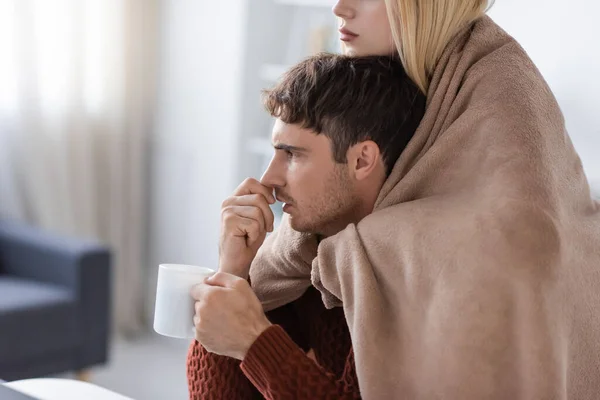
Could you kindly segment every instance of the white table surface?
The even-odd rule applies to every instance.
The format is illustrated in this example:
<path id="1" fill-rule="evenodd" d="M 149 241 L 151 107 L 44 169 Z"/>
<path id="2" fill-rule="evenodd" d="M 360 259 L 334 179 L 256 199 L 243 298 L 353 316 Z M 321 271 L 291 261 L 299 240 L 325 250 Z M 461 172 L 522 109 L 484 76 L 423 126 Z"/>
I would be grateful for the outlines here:
<path id="1" fill-rule="evenodd" d="M 38 379 L 29 379 L 2 383 L 7 387 L 40 400 L 134 400 L 127 397 L 90 383 L 69 379 L 40 378 Z"/>

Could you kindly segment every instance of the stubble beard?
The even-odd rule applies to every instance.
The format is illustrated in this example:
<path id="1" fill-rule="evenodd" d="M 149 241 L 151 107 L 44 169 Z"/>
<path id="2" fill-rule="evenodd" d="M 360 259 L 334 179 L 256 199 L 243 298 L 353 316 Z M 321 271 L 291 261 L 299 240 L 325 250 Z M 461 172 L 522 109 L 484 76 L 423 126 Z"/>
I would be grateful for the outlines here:
<path id="1" fill-rule="evenodd" d="M 294 210 L 299 214 L 297 219 L 291 216 L 290 221 L 292 228 L 297 231 L 325 236 L 331 236 L 346 228 L 346 226 L 354 221 L 359 209 L 359 204 L 358 199 L 353 190 L 352 184 L 343 167 L 336 170 L 328 181 L 327 189 L 320 194 L 320 196 L 309 204 L 308 203 L 304 209 Z"/>

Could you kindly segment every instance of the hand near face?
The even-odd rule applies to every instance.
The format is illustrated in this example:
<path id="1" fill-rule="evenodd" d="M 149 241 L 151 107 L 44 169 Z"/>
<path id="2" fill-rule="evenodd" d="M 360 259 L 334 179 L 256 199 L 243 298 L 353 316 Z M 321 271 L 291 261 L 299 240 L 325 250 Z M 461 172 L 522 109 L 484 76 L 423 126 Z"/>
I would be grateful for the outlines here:
<path id="1" fill-rule="evenodd" d="M 219 249 L 219 271 L 233 274 L 247 280 L 250 266 L 258 250 L 263 243 L 267 232 L 273 231 L 274 215 L 269 206 L 275 202 L 271 188 L 263 185 L 255 179 L 247 179 L 236 189 L 232 196 L 227 199 L 222 203 L 221 223 L 221 231 Z"/>
<path id="2" fill-rule="evenodd" d="M 243 360 L 248 350 L 254 342 L 271 324 L 268 320 L 258 299 L 250 287 L 247 281 L 234 275 L 218 272 L 203 283 L 193 287 L 191 294 L 196 301 L 195 308 L 194 325 L 196 329 L 196 340 L 203 345 L 206 350 L 213 353 Z"/>

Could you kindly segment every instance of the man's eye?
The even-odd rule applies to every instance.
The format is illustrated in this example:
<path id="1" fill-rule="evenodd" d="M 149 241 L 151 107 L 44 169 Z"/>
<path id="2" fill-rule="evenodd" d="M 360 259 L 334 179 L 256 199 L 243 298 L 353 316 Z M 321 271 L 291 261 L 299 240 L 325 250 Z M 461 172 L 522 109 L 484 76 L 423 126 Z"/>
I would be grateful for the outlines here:
<path id="1" fill-rule="evenodd" d="M 288 150 L 286 150 L 286 154 L 288 158 L 293 158 L 295 155 L 292 151 Z"/>

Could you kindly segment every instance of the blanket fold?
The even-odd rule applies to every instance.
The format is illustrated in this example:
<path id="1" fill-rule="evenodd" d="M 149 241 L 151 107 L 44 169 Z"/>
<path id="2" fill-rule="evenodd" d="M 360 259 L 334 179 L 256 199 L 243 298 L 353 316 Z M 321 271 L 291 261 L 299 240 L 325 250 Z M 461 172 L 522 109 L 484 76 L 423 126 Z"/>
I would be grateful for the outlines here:
<path id="1" fill-rule="evenodd" d="M 314 236 L 293 231 L 287 220 L 264 242 L 250 271 L 252 284 L 266 311 L 298 299 L 311 284 L 320 290 L 326 307 L 343 306 L 351 335 L 361 393 L 365 399 L 405 398 L 410 399 L 597 399 L 600 391 L 600 206 L 594 202 L 580 161 L 567 134 L 562 113 L 550 89 L 523 49 L 488 17 L 483 17 L 451 40 L 435 69 L 424 119 L 384 185 L 371 215 L 319 243 Z"/>

